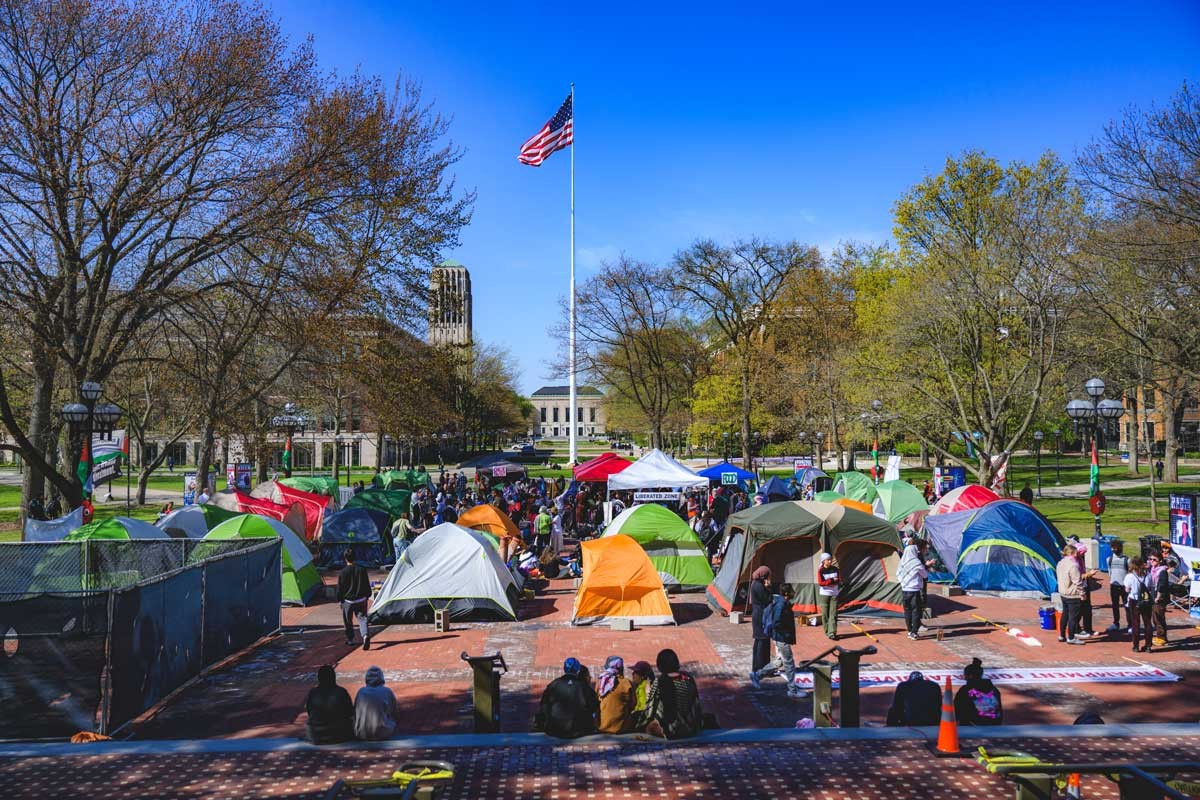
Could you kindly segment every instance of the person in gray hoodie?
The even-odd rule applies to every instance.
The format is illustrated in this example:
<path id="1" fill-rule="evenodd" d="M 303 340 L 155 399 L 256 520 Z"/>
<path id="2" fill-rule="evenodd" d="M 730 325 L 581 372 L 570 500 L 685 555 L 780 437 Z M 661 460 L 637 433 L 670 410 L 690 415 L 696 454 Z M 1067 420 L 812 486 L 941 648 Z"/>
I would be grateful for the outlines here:
<path id="1" fill-rule="evenodd" d="M 358 690 L 354 705 L 355 716 L 354 727 L 355 736 L 360 740 L 366 741 L 387 739 L 394 734 L 397 726 L 397 701 L 391 689 L 385 685 L 384 673 L 379 666 L 371 666 L 365 674 L 365 686 Z"/>

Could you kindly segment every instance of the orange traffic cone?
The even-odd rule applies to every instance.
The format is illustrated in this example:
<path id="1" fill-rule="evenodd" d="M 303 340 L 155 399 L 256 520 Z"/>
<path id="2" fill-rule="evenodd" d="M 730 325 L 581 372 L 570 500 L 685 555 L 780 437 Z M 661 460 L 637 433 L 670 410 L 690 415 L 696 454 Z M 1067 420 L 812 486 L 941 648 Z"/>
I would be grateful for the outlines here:
<path id="1" fill-rule="evenodd" d="M 1079 773 L 1071 773 L 1068 778 L 1066 796 L 1072 798 L 1082 798 L 1081 787 L 1081 777 Z"/>
<path id="2" fill-rule="evenodd" d="M 942 704 L 938 740 L 934 754 L 940 757 L 949 757 L 962 756 L 959 743 L 957 723 L 954 710 L 954 703 L 951 678 L 947 675 Z"/>

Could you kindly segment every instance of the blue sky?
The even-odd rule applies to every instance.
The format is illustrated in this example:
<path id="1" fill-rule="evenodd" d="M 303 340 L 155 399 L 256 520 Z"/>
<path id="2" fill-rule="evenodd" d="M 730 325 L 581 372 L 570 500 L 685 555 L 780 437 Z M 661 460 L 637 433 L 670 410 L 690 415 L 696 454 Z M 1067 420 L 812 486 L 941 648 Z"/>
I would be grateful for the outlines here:
<path id="1" fill-rule="evenodd" d="M 581 279 L 619 253 L 661 264 L 697 237 L 795 239 L 829 249 L 844 239 L 885 241 L 890 235 L 892 202 L 912 184 L 941 168 L 946 156 L 976 147 L 1004 160 L 1034 158 L 1048 148 L 1070 158 L 1128 105 L 1166 101 L 1185 79 L 1200 79 L 1200 2 L 991 3 L 761 3 L 744 12 L 727 3 L 607 3 L 596 13 L 535 4 L 293 0 L 272 4 L 285 30 L 294 40 L 312 34 L 322 68 L 416 79 L 440 112 L 453 118 L 451 139 L 466 151 L 457 171 L 459 185 L 478 191 L 474 219 L 453 256 L 472 270 L 476 339 L 509 347 L 519 363 L 524 392 L 544 384 L 555 345 L 546 336 L 567 288 L 569 157 L 563 150 L 535 169 L 517 163 L 518 146 L 550 117 L 576 82 L 576 266 Z"/>

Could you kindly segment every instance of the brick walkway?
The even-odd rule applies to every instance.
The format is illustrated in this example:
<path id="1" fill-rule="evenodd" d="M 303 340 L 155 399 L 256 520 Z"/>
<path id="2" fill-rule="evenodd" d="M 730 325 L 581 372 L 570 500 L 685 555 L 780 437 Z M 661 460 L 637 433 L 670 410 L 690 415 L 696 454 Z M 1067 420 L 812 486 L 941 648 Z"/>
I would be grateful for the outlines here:
<path id="1" fill-rule="evenodd" d="M 139 739 L 297 737 L 303 730 L 302 702 L 320 664 L 335 664 L 341 681 L 353 694 L 368 666 L 381 665 L 404 710 L 403 734 L 471 732 L 470 675 L 459 654 L 502 651 L 511 669 L 503 678 L 502 726 L 505 731 L 527 731 L 543 685 L 558 675 L 563 658 L 574 655 L 596 669 L 610 653 L 652 662 L 659 649 L 672 646 L 699 679 L 703 700 L 725 728 L 792 727 L 799 718 L 812 716 L 811 701 L 786 699 L 779 680 L 765 681 L 763 690 L 752 690 L 746 678 L 750 662 L 750 625 L 736 626 L 710 610 L 700 593 L 671 598 L 678 626 L 615 632 L 604 627 L 572 628 L 569 623 L 573 595 L 568 582 L 560 581 L 544 596 L 522 603 L 520 622 L 457 624 L 449 633 L 437 633 L 429 625 L 377 628 L 370 652 L 344 645 L 339 609 L 333 602 L 284 610 L 285 634 L 178 695 L 154 718 L 134 726 L 133 733 Z M 1128 641 L 1102 638 L 1077 648 L 1058 643 L 1055 634 L 1037 628 L 1037 602 L 973 597 L 941 598 L 929 598 L 938 615 L 928 624 L 944 634 L 910 642 L 899 619 L 880 619 L 858 623 L 867 636 L 843 621 L 841 644 L 852 649 L 872 643 L 880 652 L 863 660 L 864 669 L 958 668 L 977 655 L 990 667 L 1037 666 L 1127 666 L 1133 656 Z M 1193 620 L 1176 610 L 1170 613 L 1172 648 L 1136 656 L 1138 660 L 1182 675 L 1182 683 L 1103 683 L 1002 687 L 1007 723 L 1068 724 L 1084 711 L 1096 711 L 1108 722 L 1196 722 L 1200 715 L 1200 639 Z M 892 690 L 877 688 L 863 691 L 863 725 L 882 725 Z M 798 630 L 797 659 L 814 656 L 829 645 L 818 627 Z M 1042 642 L 1043 647 L 1032 648 L 973 618 L 973 614 L 1019 626 Z M 1096 608 L 1096 628 L 1103 629 L 1112 618 L 1107 607 Z"/>
<path id="2" fill-rule="evenodd" d="M 0 781 L 6 798 L 315 798 L 338 777 L 379 778 L 408 760 L 437 759 L 452 762 L 458 778 L 444 798 L 538 800 L 573 797 L 672 800 L 687 798 L 813 798 L 817 800 L 1012 797 L 1013 787 L 968 759 L 936 759 L 918 730 L 857 731 L 864 739 L 846 739 L 857 732 L 777 732 L 756 740 L 754 732 L 727 732 L 689 743 L 648 742 L 631 737 L 555 744 L 538 735 L 484 737 L 432 737 L 423 742 L 391 742 L 378 747 L 314 748 L 306 745 L 259 740 L 240 742 L 173 742 L 40 747 L 0 747 Z M 1049 760 L 1200 761 L 1200 731 L 1167 730 L 1091 729 L 1079 737 L 1083 729 L 1044 731 L 1045 736 L 964 741 L 964 746 L 983 744 L 992 752 L 1020 750 Z M 1102 777 L 1086 777 L 1082 788 L 1086 798 L 1117 798 L 1115 787 Z M 1007 738 L 1017 732 L 1012 727 L 991 732 Z M 447 746 L 448 738 L 471 746 Z"/>

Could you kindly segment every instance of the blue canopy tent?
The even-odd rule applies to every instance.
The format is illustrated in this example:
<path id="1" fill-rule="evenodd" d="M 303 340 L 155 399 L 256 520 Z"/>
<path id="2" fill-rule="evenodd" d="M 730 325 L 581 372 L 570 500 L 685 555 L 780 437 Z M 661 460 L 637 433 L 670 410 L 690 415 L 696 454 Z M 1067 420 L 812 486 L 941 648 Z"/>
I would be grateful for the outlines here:
<path id="1" fill-rule="evenodd" d="M 1055 568 L 1065 541 L 1052 523 L 1030 506 L 1013 500 L 997 500 L 978 508 L 926 517 L 924 532 L 960 588 L 991 591 L 1028 592 L 1049 595 L 1058 589 Z"/>
<path id="2" fill-rule="evenodd" d="M 381 510 L 364 508 L 352 508 L 330 514 L 324 518 L 321 532 L 319 553 L 316 561 L 319 569 L 344 566 L 346 550 L 354 551 L 356 563 L 368 568 L 377 568 L 394 561 L 393 549 L 388 530 L 389 516 Z"/>
<path id="3" fill-rule="evenodd" d="M 768 502 L 786 501 L 796 499 L 793 487 L 787 482 L 776 476 L 770 479 L 760 488 L 758 493 L 764 495 Z"/>
<path id="4" fill-rule="evenodd" d="M 723 476 L 732 474 L 736 476 L 736 484 L 743 489 L 747 488 L 747 482 L 756 480 L 756 475 L 729 462 L 723 461 L 696 472 L 703 477 L 708 478 L 710 482 L 720 485 L 727 485 Z"/>

